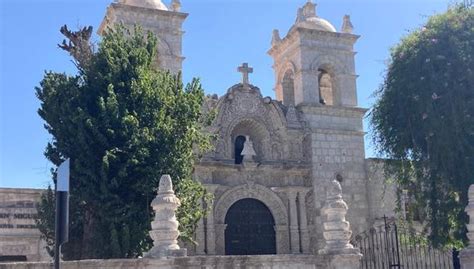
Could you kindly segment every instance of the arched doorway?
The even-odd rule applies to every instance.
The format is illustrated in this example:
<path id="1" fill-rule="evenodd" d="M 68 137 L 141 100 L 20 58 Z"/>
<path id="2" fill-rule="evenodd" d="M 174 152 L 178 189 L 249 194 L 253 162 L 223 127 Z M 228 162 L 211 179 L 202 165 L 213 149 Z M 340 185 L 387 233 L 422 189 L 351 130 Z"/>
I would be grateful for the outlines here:
<path id="1" fill-rule="evenodd" d="M 225 223 L 227 226 L 225 232 L 225 255 L 255 255 L 276 254 L 275 221 L 271 212 L 265 204 L 260 201 L 255 199 L 248 198 L 237 201 L 233 204 L 228 211 L 225 218 Z"/>

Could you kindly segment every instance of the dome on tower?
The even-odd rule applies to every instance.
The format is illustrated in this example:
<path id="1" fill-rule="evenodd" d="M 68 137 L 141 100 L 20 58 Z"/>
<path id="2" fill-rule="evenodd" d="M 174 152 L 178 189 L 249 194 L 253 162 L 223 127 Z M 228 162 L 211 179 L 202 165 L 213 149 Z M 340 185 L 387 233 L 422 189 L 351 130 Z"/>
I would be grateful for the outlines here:
<path id="1" fill-rule="evenodd" d="M 136 6 L 146 8 L 162 10 L 168 10 L 167 6 L 160 1 L 162 0 L 120 0 L 119 2 L 127 5 Z"/>
<path id="2" fill-rule="evenodd" d="M 336 32 L 336 28 L 332 24 L 326 20 L 317 16 L 316 13 L 316 5 L 309 0 L 303 7 L 298 9 L 298 13 L 296 22 L 294 27 L 299 27 L 317 30 L 333 32 Z"/>

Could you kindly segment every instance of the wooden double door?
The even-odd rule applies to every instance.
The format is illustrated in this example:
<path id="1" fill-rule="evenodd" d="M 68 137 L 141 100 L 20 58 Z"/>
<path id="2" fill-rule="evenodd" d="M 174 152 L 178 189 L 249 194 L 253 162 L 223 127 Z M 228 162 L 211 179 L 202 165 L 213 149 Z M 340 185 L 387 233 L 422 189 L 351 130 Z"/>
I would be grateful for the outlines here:
<path id="1" fill-rule="evenodd" d="M 225 220 L 226 227 L 225 234 L 225 251 L 226 255 L 265 255 L 276 254 L 275 222 L 272 213 L 265 204 L 258 200 L 249 198 L 240 200 L 233 204 L 227 212 Z"/>

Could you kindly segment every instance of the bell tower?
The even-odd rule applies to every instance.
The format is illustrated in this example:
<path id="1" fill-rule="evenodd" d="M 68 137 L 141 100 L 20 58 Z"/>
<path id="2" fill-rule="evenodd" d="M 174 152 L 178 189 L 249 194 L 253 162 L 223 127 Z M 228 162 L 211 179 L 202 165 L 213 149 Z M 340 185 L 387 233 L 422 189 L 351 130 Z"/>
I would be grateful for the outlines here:
<path id="1" fill-rule="evenodd" d="M 188 14 L 180 12 L 181 6 L 180 0 L 172 0 L 170 7 L 168 7 L 159 0 L 118 0 L 110 5 L 107 10 L 105 17 L 99 28 L 98 33 L 102 34 L 106 29 L 118 23 L 122 23 L 127 27 L 133 28 L 136 25 L 140 25 L 144 30 L 153 32 L 158 39 L 157 57 L 155 63 L 158 68 L 165 70 L 169 70 L 175 74 L 182 70 L 182 63 L 185 59 L 182 55 L 182 37 L 184 33 L 182 29 L 182 25 Z"/>
<path id="2" fill-rule="evenodd" d="M 352 26 L 349 16 L 345 15 L 343 26 L 339 33 L 330 22 L 317 16 L 316 11 L 316 5 L 309 0 L 304 6 L 298 9 L 296 21 L 285 37 L 281 38 L 278 30 L 273 31 L 272 45 L 268 53 L 274 60 L 274 68 L 276 80 L 275 88 L 277 100 L 282 101 L 285 105 L 314 104 L 332 106 L 357 106 L 356 87 L 356 79 L 353 47 L 359 36 L 352 34 Z"/>
<path id="3" fill-rule="evenodd" d="M 331 23 L 317 15 L 315 4 L 309 0 L 298 10 L 296 20 L 285 37 L 281 38 L 278 30 L 273 30 L 272 46 L 268 53 L 274 60 L 276 98 L 290 109 L 294 105 L 307 126 L 307 145 L 314 195 L 314 207 L 319 208 L 324 204 L 325 186 L 334 180 L 339 180 L 348 195 L 347 202 L 352 206 L 348 214 L 348 219 L 354 228 L 354 233 L 360 232 L 366 227 L 369 214 L 367 203 L 365 158 L 363 118 L 367 110 L 359 107 L 357 101 L 354 45 L 359 36 L 352 34 L 353 28 L 349 15 L 344 17 L 341 30 L 337 31 Z M 309 226 L 312 245 L 319 249 L 323 247 L 322 215 L 314 215 L 313 224 Z"/>

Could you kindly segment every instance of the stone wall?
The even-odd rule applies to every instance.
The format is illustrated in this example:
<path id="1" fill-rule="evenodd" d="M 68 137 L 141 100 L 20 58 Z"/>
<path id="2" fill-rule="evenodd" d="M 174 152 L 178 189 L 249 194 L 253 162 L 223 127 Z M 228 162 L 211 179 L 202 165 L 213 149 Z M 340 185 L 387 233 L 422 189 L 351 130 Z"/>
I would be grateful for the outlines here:
<path id="1" fill-rule="evenodd" d="M 40 237 L 40 233 L 36 227 L 35 222 L 37 211 L 36 206 L 41 194 L 42 190 L 32 189 L 10 189 L 4 188 L 0 190 L 0 257 L 15 256 L 25 256 L 28 261 L 41 261 L 49 259 L 49 255 L 45 252 L 45 242 Z"/>
<path id="2" fill-rule="evenodd" d="M 371 224 L 376 226 L 382 223 L 384 216 L 391 218 L 391 217 L 395 217 L 397 197 L 397 188 L 395 184 L 387 181 L 384 170 L 384 160 L 380 159 L 366 159 L 367 183 L 367 190 L 369 210 L 370 214 Z"/>
<path id="3" fill-rule="evenodd" d="M 204 268 L 208 269 L 219 268 L 248 268 L 256 269 L 260 268 L 271 269 L 289 268 L 310 269 L 324 269 L 329 268 L 327 258 L 305 255 L 268 255 L 266 256 L 202 256 L 186 257 L 167 259 L 147 259 L 125 260 L 91 260 L 67 262 L 62 263 L 62 269 L 129 269 L 153 269 L 157 268 L 164 269 L 175 269 L 194 268 L 199 269 Z M 42 263 L 20 263 L 0 264 L 0 269 L 51 269 L 53 264 L 44 262 Z"/>
<path id="4" fill-rule="evenodd" d="M 369 228 L 369 213 L 367 197 L 364 144 L 364 134 L 362 124 L 362 118 L 366 109 L 354 108 L 330 107 L 306 105 L 300 107 L 311 131 L 311 161 L 315 206 L 314 226 L 311 227 L 312 243 L 314 250 L 321 249 L 322 235 L 321 227 L 323 220 L 319 210 L 323 206 L 327 183 L 335 179 L 341 182 L 344 200 L 348 203 L 350 208 L 347 217 L 353 228 L 355 235 Z"/>

